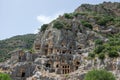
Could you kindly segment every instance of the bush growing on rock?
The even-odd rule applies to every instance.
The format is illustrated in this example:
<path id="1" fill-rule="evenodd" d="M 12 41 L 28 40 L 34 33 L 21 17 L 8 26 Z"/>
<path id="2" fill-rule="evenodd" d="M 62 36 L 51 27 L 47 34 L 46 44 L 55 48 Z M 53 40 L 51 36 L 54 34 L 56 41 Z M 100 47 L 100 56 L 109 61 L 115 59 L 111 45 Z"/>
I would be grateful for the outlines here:
<path id="1" fill-rule="evenodd" d="M 104 53 L 100 53 L 98 56 L 98 57 L 100 60 L 104 60 L 105 58 L 105 54 Z"/>
<path id="2" fill-rule="evenodd" d="M 58 21 L 56 21 L 55 23 L 54 21 L 53 28 L 62 29 L 64 25 L 62 22 Z"/>
<path id="3" fill-rule="evenodd" d="M 0 80 L 12 80 L 9 75 L 4 73 L 0 73 Z"/>
<path id="4" fill-rule="evenodd" d="M 105 25 L 109 22 L 114 20 L 113 17 L 109 16 L 104 16 L 100 18 L 97 22 L 98 24 L 102 26 L 103 25 Z"/>
<path id="5" fill-rule="evenodd" d="M 111 73 L 105 70 L 92 70 L 88 72 L 85 77 L 84 80 L 116 80 L 114 75 Z"/>
<path id="6" fill-rule="evenodd" d="M 69 19 L 73 19 L 73 14 L 70 14 L 66 13 L 64 14 L 65 18 Z"/>
<path id="7" fill-rule="evenodd" d="M 87 55 L 91 58 L 95 58 L 95 54 L 94 53 L 90 53 Z"/>
<path id="8" fill-rule="evenodd" d="M 39 30 L 44 32 L 48 26 L 48 24 L 44 24 L 40 27 L 42 28 Z"/>
<path id="9" fill-rule="evenodd" d="M 111 50 L 111 52 L 110 50 L 108 54 L 110 58 L 114 58 L 119 56 L 118 52 L 114 50 Z"/>
<path id="10" fill-rule="evenodd" d="M 95 48 L 94 52 L 97 54 L 101 53 L 104 49 L 105 47 L 103 45 L 99 45 Z"/>
<path id="11" fill-rule="evenodd" d="M 88 29 L 93 29 L 92 25 L 88 22 L 86 21 L 81 21 L 81 24 L 84 26 L 90 28 Z"/>
<path id="12" fill-rule="evenodd" d="M 104 42 L 100 39 L 96 39 L 98 40 L 95 40 L 95 45 L 102 45 L 103 43 Z"/>

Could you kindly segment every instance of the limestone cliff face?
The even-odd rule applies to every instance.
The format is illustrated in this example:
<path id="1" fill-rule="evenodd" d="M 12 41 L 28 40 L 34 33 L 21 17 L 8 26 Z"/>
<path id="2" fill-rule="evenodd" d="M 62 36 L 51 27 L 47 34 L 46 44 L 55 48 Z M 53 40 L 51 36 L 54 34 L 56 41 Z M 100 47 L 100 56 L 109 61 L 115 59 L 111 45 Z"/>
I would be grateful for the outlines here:
<path id="1" fill-rule="evenodd" d="M 99 39 L 100 40 L 103 42 L 105 42 L 109 39 L 105 36 L 118 33 L 120 30 L 120 28 L 119 27 L 115 27 L 113 23 L 112 22 L 112 18 L 105 20 L 105 23 L 100 22 L 99 19 L 104 19 L 103 18 L 103 14 L 107 15 L 111 17 L 111 15 L 114 16 L 119 16 L 119 11 L 118 6 L 119 8 L 119 3 L 111 3 L 107 2 L 109 3 L 105 3 L 98 5 L 91 5 L 87 4 L 83 5 L 75 10 L 75 12 L 68 14 L 64 14 L 63 16 L 59 16 L 56 20 L 52 21 L 49 25 L 48 23 L 47 26 L 42 26 L 41 30 L 39 33 L 38 32 L 37 38 L 34 43 L 34 47 L 33 47 L 37 54 L 39 54 L 39 59 L 38 59 L 34 62 L 42 64 L 41 65 L 41 70 L 49 71 L 46 74 L 50 75 L 49 73 L 55 73 L 57 77 L 58 73 L 60 75 L 67 74 L 75 72 L 77 72 L 73 74 L 80 74 L 76 77 L 78 78 L 71 78 L 70 80 L 74 79 L 78 79 L 81 75 L 82 80 L 84 74 L 79 73 L 82 72 L 79 70 L 88 70 L 93 68 L 93 66 L 99 68 L 100 66 L 100 60 L 96 57 L 95 61 L 92 64 L 92 61 L 88 60 L 88 54 L 94 50 L 95 46 L 95 40 Z M 95 14 L 99 14 L 100 17 L 97 17 L 97 20 L 96 17 L 97 15 Z M 114 5 L 115 5 L 113 8 L 109 8 Z M 92 11 L 96 12 L 97 13 L 93 13 Z M 95 66 L 94 63 L 97 63 Z M 84 72 L 82 73 L 87 73 L 85 72 Z M 44 30 L 42 30 L 43 29 L 44 27 Z M 116 12 L 115 10 L 116 8 Z M 86 12 L 87 10 L 87 14 Z"/>
<path id="2" fill-rule="evenodd" d="M 99 14 L 107 14 L 111 15 L 120 16 L 120 3 L 114 2 L 115 3 L 109 2 L 104 2 L 104 3 L 97 5 L 84 4 L 79 7 L 74 11 L 77 12 L 82 12 L 89 11 L 93 11 Z"/>
<path id="3" fill-rule="evenodd" d="M 75 19 L 77 18 L 70 19 L 69 18 L 67 22 L 67 19 L 63 17 L 59 17 L 56 21 L 50 23 L 47 27 L 45 31 L 42 31 L 38 33 L 37 38 L 34 43 L 34 49 L 39 56 L 43 58 L 44 58 L 41 62 L 43 61 L 43 63 L 41 63 L 44 70 L 48 70 L 50 72 L 55 72 L 57 74 L 65 74 L 70 73 L 76 70 L 78 70 L 78 67 L 83 64 L 84 60 L 84 58 L 86 58 L 89 52 L 92 51 L 95 45 L 94 44 L 94 40 L 96 39 L 100 39 L 104 40 L 104 37 L 103 37 L 97 33 L 88 28 L 85 27 L 81 25 L 82 24 Z M 57 26 L 61 24 L 55 25 L 55 23 L 59 21 L 60 22 L 64 22 L 62 26 L 61 27 L 63 28 L 58 29 Z M 69 25 L 69 28 L 67 28 L 65 27 Z"/>
<path id="4" fill-rule="evenodd" d="M 6 66 L 0 64 L 0 68 L 1 67 L 6 70 L 10 70 L 9 72 L 14 80 L 44 80 L 83 80 L 85 75 L 88 70 L 95 68 L 99 69 L 101 68 L 105 69 L 109 71 L 113 71 L 117 70 L 120 66 L 119 64 L 120 60 L 119 56 L 116 60 L 111 60 L 113 59 L 108 57 L 108 53 L 104 51 L 104 55 L 102 55 L 102 60 L 98 58 L 99 54 L 103 54 L 101 53 L 97 53 L 101 51 L 105 48 L 101 45 L 108 46 L 108 44 L 104 44 L 108 42 L 109 40 L 108 36 L 116 34 L 120 32 L 119 15 L 119 3 L 113 3 L 107 2 L 109 3 L 105 3 L 98 5 L 91 5 L 87 4 L 83 5 L 75 10 L 75 12 L 71 13 L 67 13 L 62 16 L 60 16 L 55 20 L 48 24 L 44 24 L 37 35 L 36 39 L 33 44 L 33 51 L 28 51 L 26 52 L 22 50 L 13 51 L 11 59 L 6 62 Z M 94 41 L 98 40 L 97 44 L 101 44 L 100 45 L 96 45 Z M 114 43 L 116 44 L 118 48 L 116 49 L 117 51 L 119 47 L 119 42 L 118 44 Z M 91 51 L 95 55 L 90 55 Z M 117 42 L 119 41 L 119 37 L 114 40 L 118 40 Z M 94 49 L 97 49 L 96 54 Z M 108 47 L 109 50 L 113 48 Z M 120 78 L 118 74 L 117 76 L 119 78 Z"/>
<path id="5" fill-rule="evenodd" d="M 53 53 L 57 53 L 56 52 L 58 48 L 58 52 L 61 48 L 71 51 L 82 49 L 89 47 L 91 47 L 89 46 L 93 43 L 91 42 L 91 44 L 89 44 L 90 39 L 89 39 L 87 38 L 94 37 L 92 38 L 91 39 L 91 41 L 95 40 L 93 39 L 98 37 L 94 35 L 96 34 L 93 31 L 87 30 L 83 33 L 78 30 L 78 26 L 77 24 L 73 22 L 72 26 L 73 30 L 69 30 L 61 29 L 60 30 L 52 27 L 53 23 L 51 23 L 51 24 L 47 30 L 43 33 L 44 32 L 40 32 L 38 35 L 38 38 L 36 40 L 34 44 L 35 44 L 34 46 L 35 50 L 39 51 L 40 54 L 48 55 Z M 48 53 L 45 53 L 45 47 L 48 48 L 55 48 L 53 49 L 52 50 L 49 54 L 49 50 L 48 49 Z M 39 36 L 40 35 L 42 36 Z"/>
<path id="6" fill-rule="evenodd" d="M 80 21 L 87 18 L 83 15 L 80 15 L 71 19 L 66 19 L 65 16 L 61 16 L 56 20 L 50 23 L 47 27 L 45 31 L 41 31 L 37 34 L 37 38 L 34 43 L 34 49 L 40 53 L 42 55 L 47 55 L 55 53 L 61 49 L 65 49 L 71 51 L 73 51 L 73 54 L 75 54 L 74 50 L 75 51 L 81 51 L 86 49 L 84 48 L 91 48 L 87 50 L 90 50 L 85 52 L 85 53 L 90 51 L 94 46 L 94 42 L 96 39 L 100 39 L 104 41 L 106 38 L 98 33 L 97 31 L 96 33 L 96 28 L 94 31 L 94 28 L 91 29 L 88 27 L 83 26 L 81 22 Z M 63 24 L 61 29 L 54 28 L 58 25 L 55 26 L 55 23 L 58 22 L 58 21 Z M 96 24 L 90 20 L 88 20 L 92 22 L 91 24 L 97 28 L 102 27 L 98 25 L 96 27 Z M 48 49 L 46 52 L 45 48 L 47 48 Z M 51 50 L 48 50 L 50 49 L 51 47 Z"/>

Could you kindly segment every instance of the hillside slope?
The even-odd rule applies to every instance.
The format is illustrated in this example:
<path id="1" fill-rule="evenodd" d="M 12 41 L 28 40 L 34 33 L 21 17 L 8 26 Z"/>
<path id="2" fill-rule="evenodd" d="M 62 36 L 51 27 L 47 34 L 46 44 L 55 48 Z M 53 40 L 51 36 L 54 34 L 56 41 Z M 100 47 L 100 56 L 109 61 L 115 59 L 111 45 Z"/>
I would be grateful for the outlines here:
<path id="1" fill-rule="evenodd" d="M 9 52 L 14 50 L 18 48 L 24 49 L 28 49 L 28 50 L 32 48 L 33 43 L 35 39 L 35 36 L 37 35 L 33 34 L 28 34 L 24 35 L 20 35 L 12 37 L 8 39 L 2 40 L 0 42 L 0 62 L 5 60 L 11 56 L 8 54 Z"/>
<path id="2" fill-rule="evenodd" d="M 120 15 L 120 9 L 119 7 L 120 3 L 118 3 L 104 2 L 104 3 L 96 5 L 84 4 L 77 8 L 74 12 L 70 13 L 65 13 L 64 15 L 60 15 L 58 18 L 51 22 L 52 23 L 42 25 L 40 30 L 35 39 L 33 45 L 33 52 L 31 51 L 25 51 L 26 47 L 26 44 L 22 42 L 23 45 L 18 45 L 24 50 L 18 50 L 11 52 L 12 56 L 11 59 L 7 60 L 4 66 L 4 63 L 1 63 L 1 68 L 5 71 L 8 71 L 11 75 L 12 79 L 19 80 L 21 80 L 29 78 L 29 80 L 34 80 L 38 79 L 43 80 L 84 80 L 84 78 L 87 72 L 93 69 L 103 69 L 107 70 L 107 71 L 115 74 L 116 79 L 120 80 Z M 16 40 L 12 42 L 15 44 Z M 6 69 L 7 66 L 7 70 Z"/>
<path id="3" fill-rule="evenodd" d="M 63 80 L 83 80 L 84 76 L 84 72 L 86 75 L 87 71 L 88 71 L 95 68 L 96 69 L 100 69 L 100 68 L 108 70 L 106 71 L 110 71 L 114 72 L 114 68 L 118 69 L 118 67 L 120 67 L 117 63 L 119 63 L 120 61 L 120 57 L 119 59 L 120 53 L 120 7 L 119 9 L 120 3 L 118 3 L 104 2 L 104 3 L 97 5 L 84 4 L 79 7 L 72 13 L 65 13 L 64 15 L 60 16 L 49 24 L 45 24 L 42 26 L 37 38 L 35 41 L 34 46 L 35 49 L 41 57 L 35 62 L 38 63 L 44 61 L 40 67 L 45 66 L 41 69 L 45 69 L 47 71 L 46 74 L 47 75 L 43 74 L 42 70 L 38 70 L 40 71 L 40 75 L 38 76 L 37 74 L 38 79 L 42 79 L 52 78 L 52 80 L 58 80 L 51 76 L 50 75 L 49 73 L 55 73 L 57 78 L 58 74 L 67 74 L 67 77 L 64 77 Z M 119 80 L 120 79 L 119 74 L 115 76 L 117 76 Z M 62 80 L 61 76 L 57 79 Z M 50 70 L 53 69 L 53 72 Z M 33 77 L 36 76 L 35 74 Z M 49 64 L 47 65 L 44 64 Z"/>

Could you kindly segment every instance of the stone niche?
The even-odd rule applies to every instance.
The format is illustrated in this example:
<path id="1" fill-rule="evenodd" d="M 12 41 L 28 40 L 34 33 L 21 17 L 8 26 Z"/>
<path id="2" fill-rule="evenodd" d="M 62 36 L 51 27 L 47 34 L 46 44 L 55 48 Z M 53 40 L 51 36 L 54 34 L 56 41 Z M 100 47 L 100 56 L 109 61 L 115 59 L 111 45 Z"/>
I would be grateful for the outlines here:
<path id="1" fill-rule="evenodd" d="M 50 60 L 46 62 L 46 67 L 51 68 L 53 67 L 53 61 Z"/>
<path id="2" fill-rule="evenodd" d="M 47 55 L 48 53 L 48 44 L 46 44 L 44 48 L 44 54 Z"/>
<path id="3" fill-rule="evenodd" d="M 21 48 L 20 50 L 16 50 L 10 53 L 11 55 L 11 61 L 12 63 L 17 62 L 21 62 L 26 61 L 26 57 L 25 53 Z"/>
<path id="4" fill-rule="evenodd" d="M 49 40 L 48 44 L 50 49 L 51 48 L 53 47 L 53 40 Z"/>
<path id="5" fill-rule="evenodd" d="M 74 70 L 78 70 L 78 69 L 80 65 L 80 61 L 78 60 L 76 60 L 72 63 L 74 63 Z"/>
<path id="6" fill-rule="evenodd" d="M 48 48 L 48 54 L 52 54 L 53 50 L 52 48 Z"/>
<path id="7" fill-rule="evenodd" d="M 35 50 L 40 50 L 41 44 L 35 44 Z"/>
<path id="8" fill-rule="evenodd" d="M 67 50 L 62 50 L 61 53 L 63 54 L 67 53 Z"/>
<path id="9" fill-rule="evenodd" d="M 78 45 L 80 46 L 77 46 L 78 51 L 79 50 L 82 49 L 82 46 Z"/>
<path id="10" fill-rule="evenodd" d="M 66 47 L 66 42 L 64 40 L 61 44 L 62 47 Z"/>
<path id="11" fill-rule="evenodd" d="M 61 66 L 62 73 L 60 74 L 66 74 L 70 73 L 70 66 L 66 64 Z"/>
<path id="12" fill-rule="evenodd" d="M 25 70 L 26 69 L 22 68 L 20 70 L 20 75 L 21 77 L 25 77 L 26 75 Z"/>
<path id="13" fill-rule="evenodd" d="M 54 66 L 55 69 L 56 74 L 57 72 L 57 70 L 60 69 L 60 63 L 61 62 L 58 61 L 54 62 L 53 68 Z"/>
<path id="14" fill-rule="evenodd" d="M 57 53 L 57 49 L 55 48 L 53 48 L 53 53 L 56 54 Z"/>
<path id="15" fill-rule="evenodd" d="M 28 63 L 23 63 L 23 64 L 15 66 L 12 72 L 11 77 L 15 80 L 26 80 L 26 78 L 32 76 L 35 69 L 35 65 Z"/>
<path id="16" fill-rule="evenodd" d="M 21 62 L 26 60 L 26 58 L 25 53 L 21 50 L 22 51 L 18 51 L 18 61 Z"/>

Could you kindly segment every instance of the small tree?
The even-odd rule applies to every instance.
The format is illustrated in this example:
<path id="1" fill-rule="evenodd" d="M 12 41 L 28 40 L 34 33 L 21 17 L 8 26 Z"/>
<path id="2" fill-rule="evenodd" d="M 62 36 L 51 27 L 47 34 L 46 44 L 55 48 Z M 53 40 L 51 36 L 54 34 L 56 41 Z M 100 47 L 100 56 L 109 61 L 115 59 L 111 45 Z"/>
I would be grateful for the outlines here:
<path id="1" fill-rule="evenodd" d="M 85 77 L 84 80 L 116 80 L 114 75 L 111 73 L 105 70 L 92 70 L 88 72 Z"/>
<path id="2" fill-rule="evenodd" d="M 96 47 L 94 51 L 97 55 L 98 54 L 101 53 L 104 49 L 105 47 L 102 45 L 100 45 Z"/>
<path id="3" fill-rule="evenodd" d="M 59 21 L 55 21 L 57 22 L 54 22 L 53 28 L 62 29 L 64 26 L 65 25 L 61 22 Z"/>
<path id="4" fill-rule="evenodd" d="M 12 80 L 9 75 L 4 73 L 0 73 L 0 80 Z"/>
<path id="5" fill-rule="evenodd" d="M 114 50 L 112 50 L 108 52 L 108 54 L 110 58 L 114 58 L 119 56 L 118 52 Z"/>
<path id="6" fill-rule="evenodd" d="M 101 61 L 101 64 L 104 64 L 105 54 L 104 53 L 100 53 L 98 56 L 98 57 Z"/>
<path id="7" fill-rule="evenodd" d="M 73 19 L 73 14 L 71 12 L 70 14 L 66 13 L 64 14 L 65 18 L 69 19 Z"/>
<path id="8" fill-rule="evenodd" d="M 42 32 L 43 31 L 44 32 L 48 26 L 48 24 L 43 24 L 41 27 L 40 31 Z"/>
<path id="9" fill-rule="evenodd" d="M 89 53 L 88 55 L 91 59 L 95 58 L 95 54 L 93 53 Z"/>
<path id="10" fill-rule="evenodd" d="M 96 22 L 100 25 L 105 25 L 109 22 L 114 20 L 113 17 L 109 16 L 103 16 Z"/>
<path id="11" fill-rule="evenodd" d="M 103 43 L 104 42 L 100 39 L 96 39 L 98 40 L 95 40 L 95 45 L 102 45 Z"/>
<path id="12" fill-rule="evenodd" d="M 104 53 L 100 53 L 98 56 L 98 57 L 100 60 L 104 60 L 105 58 L 105 54 Z"/>
<path id="13" fill-rule="evenodd" d="M 93 29 L 93 26 L 87 21 L 82 20 L 81 23 L 82 25 L 89 28 L 89 29 Z"/>

